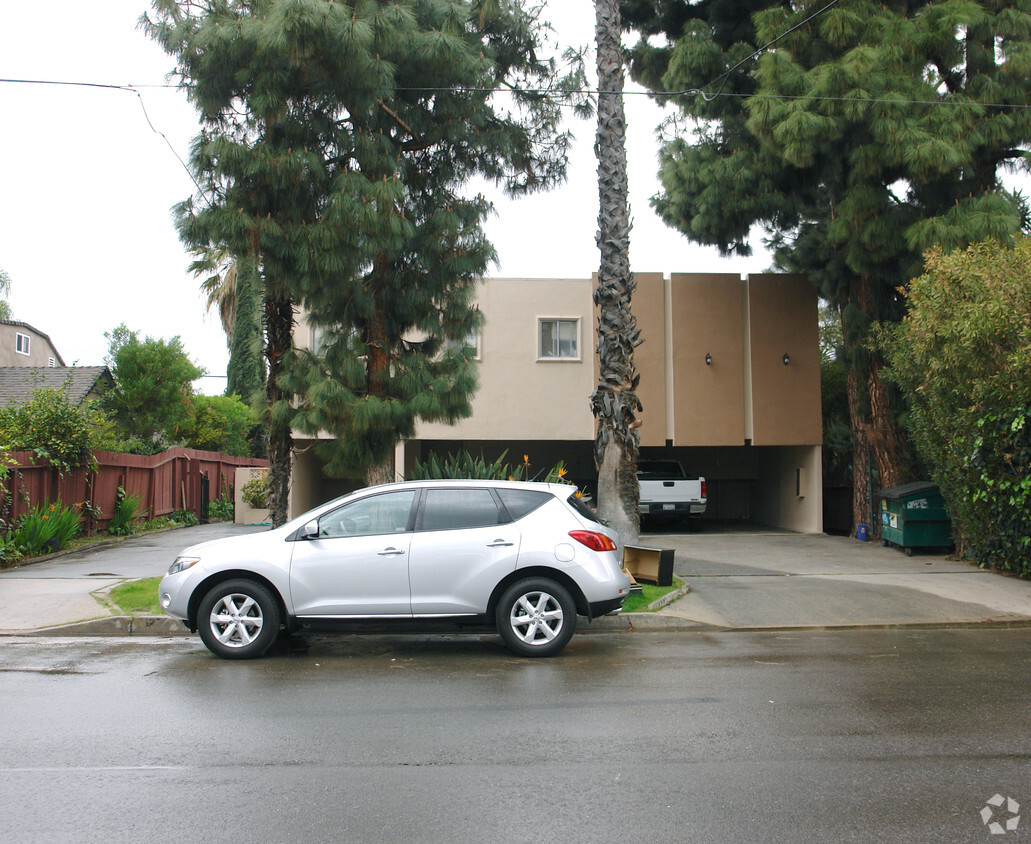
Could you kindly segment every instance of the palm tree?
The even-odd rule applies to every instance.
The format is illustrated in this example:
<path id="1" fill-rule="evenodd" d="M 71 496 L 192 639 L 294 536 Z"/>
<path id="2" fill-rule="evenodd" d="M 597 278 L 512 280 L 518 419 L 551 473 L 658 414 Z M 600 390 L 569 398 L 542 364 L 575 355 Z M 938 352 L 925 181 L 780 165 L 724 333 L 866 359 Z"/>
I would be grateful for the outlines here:
<path id="1" fill-rule="evenodd" d="M 9 303 L 6 298 L 10 295 L 11 285 L 11 280 L 9 274 L 0 267 L 0 298 L 0 315 L 0 319 L 6 320 L 11 318 L 11 312 Z"/>
<path id="2" fill-rule="evenodd" d="M 637 542 L 639 532 L 637 462 L 639 443 L 637 412 L 642 408 L 636 393 L 639 378 L 633 363 L 633 349 L 642 342 L 630 307 L 635 284 L 629 265 L 629 242 L 630 224 L 623 96 L 623 58 L 621 42 L 622 27 L 618 0 L 596 0 L 596 42 L 599 95 L 596 145 L 599 185 L 599 228 L 596 239 L 600 250 L 599 278 L 593 298 L 599 310 L 598 331 L 599 382 L 591 400 L 597 424 L 595 459 L 598 470 L 598 515 L 619 532 L 624 543 Z"/>
<path id="3" fill-rule="evenodd" d="M 226 250 L 219 251 L 211 250 L 207 251 L 191 264 L 190 270 L 197 276 L 210 273 L 201 283 L 201 290 L 207 294 L 207 307 L 209 311 L 216 307 L 225 333 L 228 348 L 232 349 L 233 330 L 235 322 L 236 303 L 237 259 Z"/>

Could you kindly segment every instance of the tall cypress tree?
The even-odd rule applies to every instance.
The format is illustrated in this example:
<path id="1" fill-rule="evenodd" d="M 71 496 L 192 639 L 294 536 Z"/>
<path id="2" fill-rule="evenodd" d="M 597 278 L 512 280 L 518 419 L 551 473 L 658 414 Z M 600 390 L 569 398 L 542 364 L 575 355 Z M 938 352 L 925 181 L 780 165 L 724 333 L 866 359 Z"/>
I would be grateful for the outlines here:
<path id="1" fill-rule="evenodd" d="M 694 124 L 689 133 L 667 125 L 660 166 L 662 189 L 654 205 L 666 221 L 695 241 L 715 245 L 724 253 L 746 254 L 753 225 L 766 229 L 779 268 L 808 274 L 842 315 L 848 365 L 848 393 L 854 442 L 855 522 L 869 522 L 870 463 L 877 469 L 881 486 L 893 486 L 906 478 L 908 455 L 896 398 L 880 376 L 882 360 L 868 342 L 871 323 L 899 320 L 905 312 L 904 287 L 920 270 L 922 253 L 935 243 L 951 248 L 992 237 L 1008 243 L 1028 220 L 1023 198 L 1003 187 L 999 173 L 1008 165 L 1027 167 L 1026 148 L 1031 139 L 1031 89 L 1027 84 L 1031 47 L 1031 0 L 937 0 L 884 4 L 855 1 L 789 3 L 760 0 L 705 0 L 691 4 L 648 0 L 623 0 L 624 19 L 645 36 L 633 50 L 632 76 L 661 94 Z M 667 44 L 646 36 L 667 34 Z"/>
<path id="2" fill-rule="evenodd" d="M 479 324 L 471 303 L 474 283 L 495 256 L 480 227 L 491 206 L 482 196 L 463 196 L 462 189 L 475 175 L 493 180 L 513 194 L 548 188 L 564 177 L 569 138 L 558 131 L 561 104 L 542 90 L 562 86 L 553 62 L 540 57 L 542 31 L 535 16 L 516 0 L 215 0 L 202 9 L 167 0 L 154 0 L 155 17 L 143 25 L 177 60 L 176 71 L 201 115 L 203 130 L 194 145 L 192 164 L 204 191 L 177 209 L 183 241 L 197 247 L 217 245 L 259 261 L 263 281 L 269 474 L 273 523 L 285 520 L 293 429 L 337 435 L 324 445 L 330 471 L 386 477 L 395 442 L 413 432 L 416 419 L 453 420 L 467 413 L 475 378 L 462 342 Z M 303 307 L 327 340 L 313 353 L 297 353 L 291 345 L 294 307 Z"/>

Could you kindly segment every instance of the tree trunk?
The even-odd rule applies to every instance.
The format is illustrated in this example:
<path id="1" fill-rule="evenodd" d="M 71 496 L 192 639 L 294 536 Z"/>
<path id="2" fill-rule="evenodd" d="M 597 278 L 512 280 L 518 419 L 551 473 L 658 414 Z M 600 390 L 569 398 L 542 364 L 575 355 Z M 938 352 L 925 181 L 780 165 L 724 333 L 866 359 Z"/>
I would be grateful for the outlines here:
<path id="1" fill-rule="evenodd" d="M 867 351 L 863 347 L 869 335 L 868 329 L 857 330 L 845 328 L 844 336 L 847 365 L 847 392 L 853 440 L 853 525 L 868 524 L 871 536 L 880 536 L 880 525 L 873 499 L 877 491 L 898 486 L 905 482 L 910 462 L 908 437 L 897 421 L 886 386 L 880 376 L 881 362 L 876 351 Z M 850 293 L 851 301 L 865 317 L 867 324 L 879 320 L 881 314 L 874 300 L 872 279 L 865 277 L 855 279 Z M 876 484 L 872 476 L 871 465 L 877 469 Z M 869 413 L 864 412 L 864 405 L 868 405 Z"/>
<path id="2" fill-rule="evenodd" d="M 290 396 L 278 384 L 278 379 L 283 370 L 283 356 L 292 348 L 293 307 L 289 298 L 278 296 L 273 292 L 267 292 L 264 299 L 265 354 L 268 364 L 268 372 L 266 384 L 266 405 L 269 411 L 267 436 L 269 469 L 268 473 L 269 489 L 268 495 L 271 521 L 274 528 L 287 522 L 293 444 L 289 412 Z"/>
<path id="3" fill-rule="evenodd" d="M 386 331 L 386 315 L 384 310 L 378 303 L 368 326 L 367 386 L 369 398 L 384 401 L 389 397 L 387 388 L 391 375 L 391 361 L 389 351 L 389 342 Z M 390 453 L 366 467 L 366 481 L 369 486 L 373 486 L 393 482 L 395 478 L 393 449 Z M 385 272 L 385 260 L 379 259 L 380 273 Z"/>
<path id="4" fill-rule="evenodd" d="M 869 447 L 867 441 L 868 419 L 862 414 L 859 390 L 859 377 L 855 367 L 850 362 L 846 374 L 846 392 L 853 440 L 852 449 L 852 475 L 853 479 L 852 500 L 853 522 L 852 537 L 856 536 L 857 526 L 861 524 L 871 526 L 871 498 L 870 494 L 872 481 Z"/>
<path id="5" fill-rule="evenodd" d="M 368 486 L 374 486 L 393 482 L 395 479 L 394 455 L 390 455 L 390 457 L 376 464 L 367 467 L 365 480 Z"/>
<path id="6" fill-rule="evenodd" d="M 639 444 L 636 415 L 641 406 L 635 391 L 639 380 L 634 367 L 633 350 L 641 341 L 630 306 L 635 284 L 629 265 L 629 238 L 630 226 L 623 98 L 623 64 L 620 14 L 618 0 L 596 0 L 596 30 L 599 97 L 596 141 L 599 187 L 599 227 L 597 238 L 600 254 L 599 278 L 594 300 L 599 309 L 598 328 L 599 383 L 590 400 L 597 423 L 595 459 L 598 470 L 598 515 L 618 531 L 624 544 L 636 542 L 639 534 L 639 488 L 636 471 Z"/>

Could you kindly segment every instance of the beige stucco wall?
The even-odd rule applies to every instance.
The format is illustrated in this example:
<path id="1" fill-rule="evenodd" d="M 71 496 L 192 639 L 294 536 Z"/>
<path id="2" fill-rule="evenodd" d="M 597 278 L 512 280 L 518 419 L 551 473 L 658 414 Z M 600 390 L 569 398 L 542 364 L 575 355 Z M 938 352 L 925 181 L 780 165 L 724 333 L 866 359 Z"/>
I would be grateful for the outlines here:
<path id="1" fill-rule="evenodd" d="M 634 352 L 634 364 L 640 379 L 637 395 L 643 407 L 639 415 L 642 425 L 640 429 L 641 446 L 664 446 L 670 435 L 668 428 L 667 382 L 672 363 L 669 358 L 668 341 L 666 329 L 666 283 L 662 273 L 634 273 L 637 287 L 633 297 L 632 308 L 643 342 Z M 592 336 L 592 350 L 595 341 Z"/>
<path id="2" fill-rule="evenodd" d="M 804 533 L 819 533 L 823 531 L 822 474 L 821 445 L 772 448 L 761 449 L 762 473 L 758 487 L 758 511 L 753 515 L 762 523 Z"/>
<path id="3" fill-rule="evenodd" d="M 818 339 L 818 299 L 813 285 L 803 276 L 763 274 L 748 276 L 748 308 L 751 401 L 750 414 L 751 440 L 754 445 L 817 445 L 822 443 L 821 393 Z M 783 361 L 785 353 L 790 361 L 786 366 Z"/>
<path id="4" fill-rule="evenodd" d="M 739 446 L 745 444 L 744 292 L 744 284 L 737 274 L 672 274 L 671 279 L 671 298 L 674 429 L 674 444 L 680 446 Z M 706 354 L 711 356 L 711 364 L 706 364 Z"/>
<path id="5" fill-rule="evenodd" d="M 62 363 L 58 354 L 49 340 L 30 327 L 22 325 L 0 323 L 0 366 L 11 367 L 35 367 L 44 368 L 49 366 L 51 357 L 55 361 L 54 365 L 60 366 Z M 26 334 L 30 339 L 30 355 L 25 355 L 16 351 L 16 334 Z"/>
<path id="6" fill-rule="evenodd" d="M 479 388 L 472 401 L 473 415 L 453 426 L 436 423 L 419 423 L 416 439 L 447 440 L 483 439 L 488 440 L 534 439 L 553 440 L 591 440 L 595 429 L 588 399 L 593 389 L 592 293 L 588 279 L 498 279 L 481 283 L 477 300 L 486 320 L 480 336 Z M 575 319 L 579 321 L 579 356 L 577 360 L 540 359 L 538 355 L 538 321 L 543 318 Z"/>

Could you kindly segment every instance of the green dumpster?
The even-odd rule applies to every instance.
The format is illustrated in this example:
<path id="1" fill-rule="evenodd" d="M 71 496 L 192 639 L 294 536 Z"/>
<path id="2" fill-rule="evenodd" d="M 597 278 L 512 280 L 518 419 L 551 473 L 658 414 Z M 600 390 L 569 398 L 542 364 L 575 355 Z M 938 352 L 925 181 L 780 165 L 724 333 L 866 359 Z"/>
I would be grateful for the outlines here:
<path id="1" fill-rule="evenodd" d="M 938 485 L 928 482 L 916 482 L 881 491 L 881 508 L 882 538 L 885 545 L 894 544 L 904 549 L 907 555 L 911 555 L 914 548 L 947 547 L 953 544 L 950 517 L 944 506 L 944 501 Z"/>

